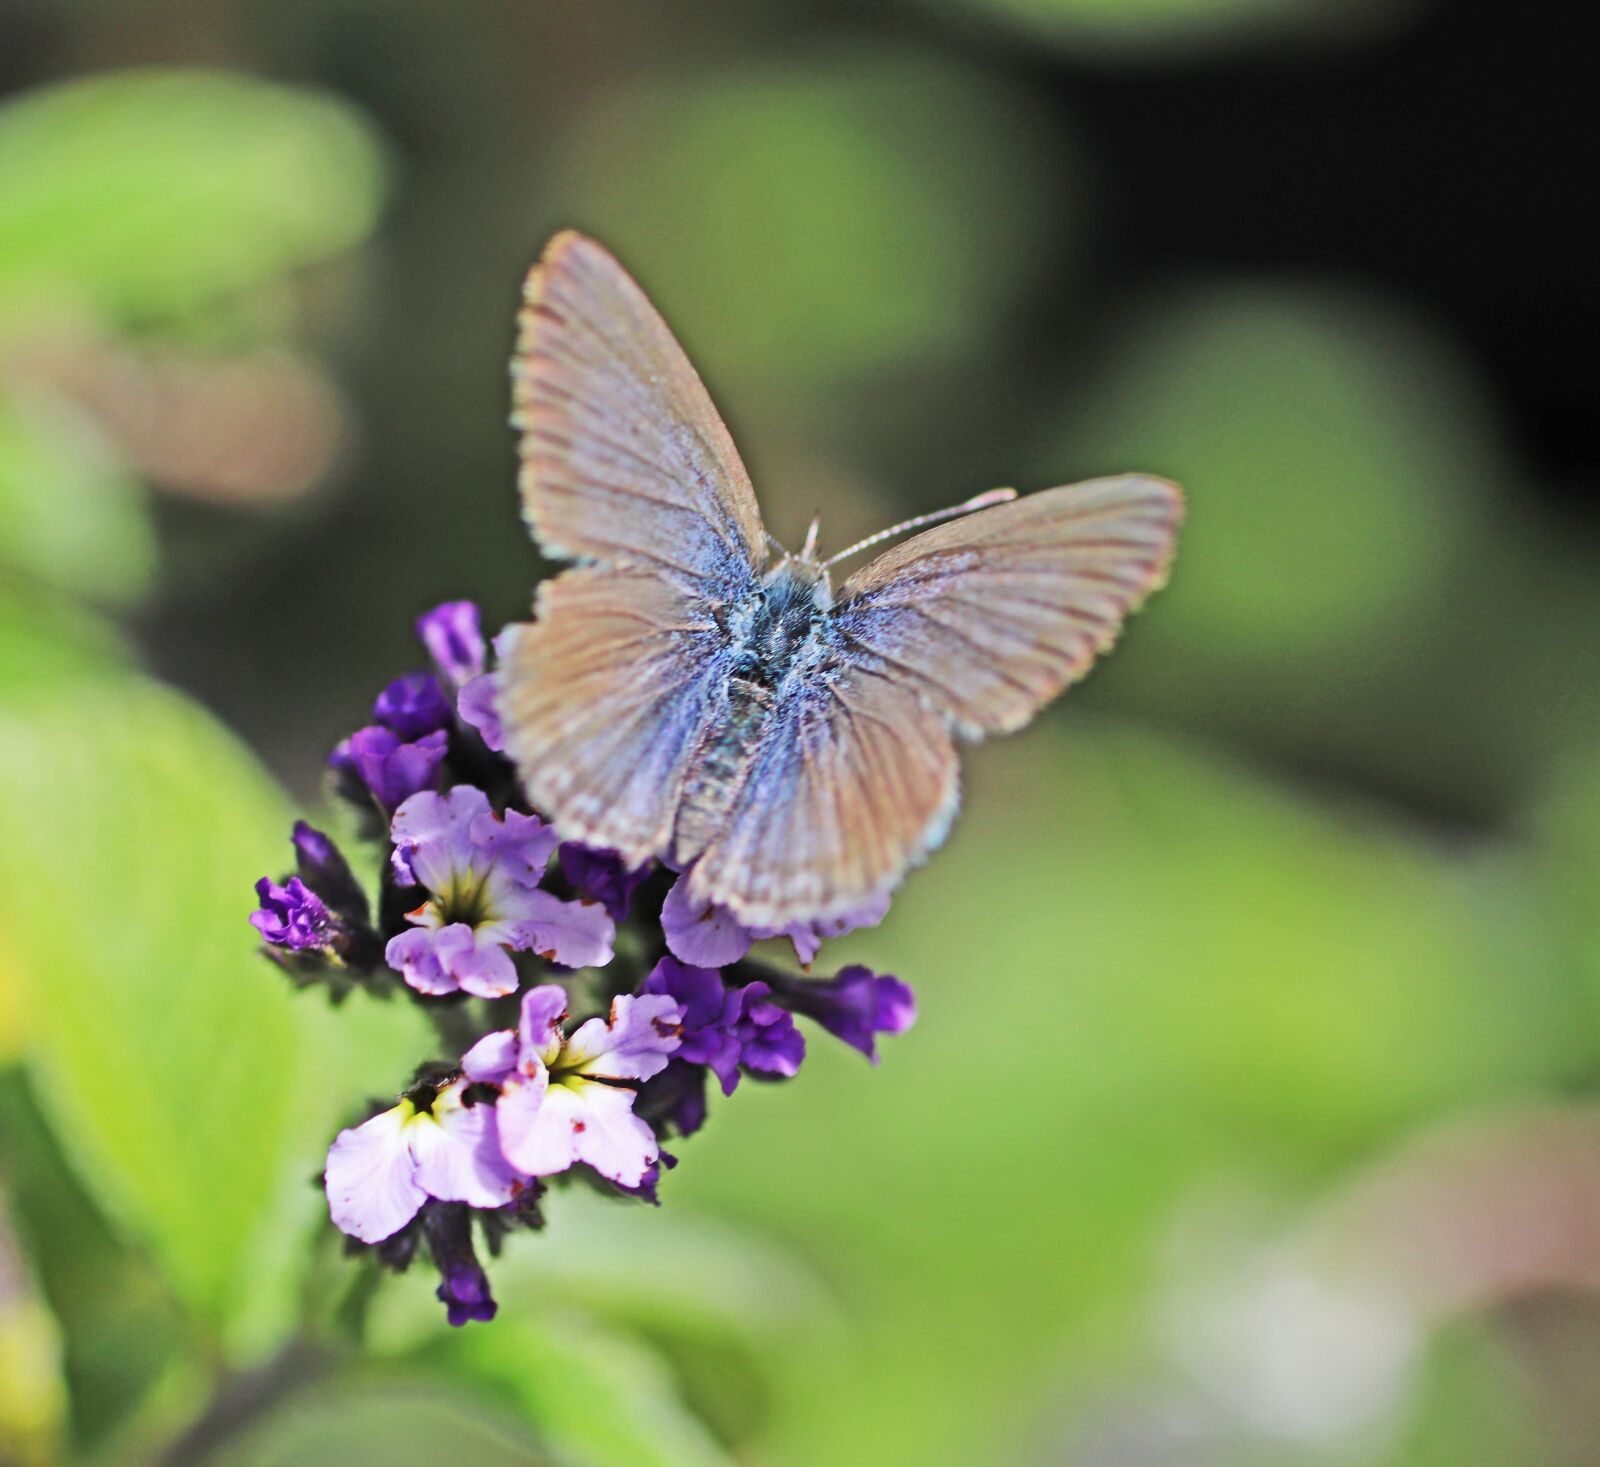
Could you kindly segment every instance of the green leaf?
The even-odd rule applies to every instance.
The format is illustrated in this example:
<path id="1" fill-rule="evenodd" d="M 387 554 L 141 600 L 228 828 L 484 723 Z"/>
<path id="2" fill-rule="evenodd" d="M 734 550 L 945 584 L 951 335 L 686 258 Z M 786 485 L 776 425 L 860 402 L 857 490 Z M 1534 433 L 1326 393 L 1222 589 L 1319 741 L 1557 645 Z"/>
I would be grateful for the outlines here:
<path id="1" fill-rule="evenodd" d="M 671 87 L 622 95 L 586 117 L 563 167 L 570 212 L 641 275 L 711 376 L 779 394 L 792 414 L 791 392 L 955 354 L 998 319 L 1036 255 L 1040 206 L 1064 160 L 1052 153 L 1050 175 L 1027 161 L 1040 157 L 1037 135 L 1014 100 L 959 66 L 911 55 L 857 48 L 677 81 Z"/>
<path id="2" fill-rule="evenodd" d="M 26 405 L 0 398 L 0 562 L 56 589 L 101 603 L 125 603 L 140 598 L 153 584 L 157 549 L 144 490 L 88 419 L 62 402 L 35 399 Z"/>
<path id="3" fill-rule="evenodd" d="M 410 1387 L 345 1385 L 329 1391 L 292 1396 L 269 1420 L 239 1438 L 231 1438 L 204 1460 L 213 1467 L 406 1467 L 410 1464 L 469 1464 L 473 1467 L 534 1467 L 547 1460 L 522 1441 L 515 1421 L 499 1420 L 477 1400 L 420 1381 Z"/>
<path id="4" fill-rule="evenodd" d="M 872 1461 L 883 1467 L 934 1467 L 988 1459 L 1041 1362 L 1110 1361 L 1142 1346 L 1143 1312 L 1176 1217 L 1196 1190 L 1225 1181 L 1289 1206 L 1327 1184 L 1352 1155 L 1454 1108 L 1561 1089 L 1586 1071 L 1595 1049 L 1579 984 L 1524 917 L 1526 872 L 1507 861 L 1486 872 L 1373 821 L 1343 818 L 1168 741 L 1082 726 L 1070 740 L 1043 730 L 968 758 L 969 808 L 948 848 L 908 882 L 884 926 L 829 948 L 826 971 L 856 957 L 916 983 L 921 1017 L 874 1068 L 813 1029 L 804 1071 L 787 1086 L 742 1088 L 694 1139 L 670 1184 L 672 1201 L 752 1220 L 791 1241 L 836 1287 L 850 1330 L 832 1349 L 775 1330 L 766 1353 L 771 1406 L 750 1454 L 787 1465 Z M 884 1411 L 884 1400 L 916 1400 L 916 1410 Z"/>
<path id="5" fill-rule="evenodd" d="M 101 1205 L 153 1249 L 178 1292 L 203 1318 L 217 1324 L 241 1304 L 258 1224 L 275 1195 L 294 1096 L 297 1031 L 279 975 L 259 958 L 246 920 L 251 880 L 277 863 L 286 810 L 249 755 L 205 714 L 164 687 L 112 675 L 18 698 L 0 717 L 0 874 L 15 918 L 7 929 L 12 958 L 22 974 L 32 1041 L 30 1064 L 51 1125 Z"/>
<path id="6" fill-rule="evenodd" d="M 371 128 L 343 102 L 240 75 L 202 71 L 154 70 L 81 79 L 49 87 L 9 103 L 0 114 L 0 318 L 28 299 L 68 295 L 113 315 L 144 319 L 182 313 L 348 248 L 370 231 L 382 194 L 383 156 Z"/>
<path id="7" fill-rule="evenodd" d="M 1295 42 L 1319 48 L 1363 42 L 1407 17 L 1415 0 L 1217 0 L 928 0 L 940 10 L 962 12 L 1001 22 L 1032 37 L 1081 54 L 1110 61 L 1149 60 L 1166 62 L 1196 54 L 1228 54 L 1239 49 Z"/>

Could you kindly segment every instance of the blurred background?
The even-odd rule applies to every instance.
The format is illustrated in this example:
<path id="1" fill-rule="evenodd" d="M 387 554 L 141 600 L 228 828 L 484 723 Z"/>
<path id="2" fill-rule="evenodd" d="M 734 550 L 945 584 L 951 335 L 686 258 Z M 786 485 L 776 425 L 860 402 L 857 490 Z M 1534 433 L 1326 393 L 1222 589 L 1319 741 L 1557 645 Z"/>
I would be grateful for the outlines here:
<path id="1" fill-rule="evenodd" d="M 1474 0 L 771 0 L 689 6 L 321 0 L 5 0 L 0 5 L 0 1317 L 0 1464 L 539 1462 L 581 1467 L 1522 1467 L 1600 1463 L 1600 640 L 1595 235 L 1572 202 L 1589 174 L 1587 60 L 1563 29 Z M 824 549 L 1000 483 L 1028 489 L 1128 469 L 1172 476 L 1191 498 L 1176 574 L 1104 667 L 1023 735 L 970 753 L 965 815 L 880 929 L 831 946 L 914 982 L 923 1017 L 875 1072 L 835 1045 L 784 1087 L 749 1087 L 687 1146 L 658 1213 L 559 1198 L 547 1236 L 519 1241 L 495 1273 L 501 1319 L 449 1336 L 420 1276 L 385 1291 L 363 1356 L 295 1335 L 296 1319 L 343 1276 L 308 1181 L 354 1096 L 394 1092 L 423 1042 L 404 1016 L 356 999 L 334 1021 L 253 953 L 249 883 L 288 864 L 287 820 L 322 807 L 322 759 L 388 677 L 418 664 L 410 619 L 443 597 L 477 598 L 494 625 L 523 614 L 542 566 L 518 522 L 505 376 L 520 278 L 550 232 L 573 224 L 608 242 L 653 293 L 728 417 L 781 540 L 822 511 Z"/>

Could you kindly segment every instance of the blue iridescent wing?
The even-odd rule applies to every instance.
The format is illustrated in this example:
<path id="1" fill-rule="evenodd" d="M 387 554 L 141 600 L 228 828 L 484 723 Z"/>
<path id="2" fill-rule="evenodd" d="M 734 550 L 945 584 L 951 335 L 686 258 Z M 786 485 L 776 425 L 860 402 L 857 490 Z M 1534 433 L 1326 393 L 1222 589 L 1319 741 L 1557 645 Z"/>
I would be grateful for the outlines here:
<path id="1" fill-rule="evenodd" d="M 513 376 L 525 515 L 545 554 L 594 562 L 541 584 L 534 623 L 517 628 L 501 665 L 499 700 L 507 747 L 530 799 L 569 838 L 619 850 L 633 864 L 666 850 L 684 774 L 704 729 L 708 701 L 717 687 L 718 607 L 752 590 L 756 566 L 765 559 L 765 536 L 747 474 L 705 388 L 654 308 L 614 258 L 595 242 L 568 232 L 554 239 L 529 277 Z"/>
<path id="2" fill-rule="evenodd" d="M 945 836 L 957 802 L 957 767 L 952 731 L 971 737 L 1018 728 L 1087 668 L 1112 641 L 1126 615 L 1165 578 L 1183 506 L 1178 489 L 1160 480 L 1130 476 L 1045 491 L 929 530 L 886 553 L 844 584 L 833 617 L 838 649 L 834 667 L 791 695 L 773 719 L 720 835 L 710 842 L 691 873 L 691 895 L 732 908 L 746 923 L 772 926 L 839 915 L 880 897 Z"/>

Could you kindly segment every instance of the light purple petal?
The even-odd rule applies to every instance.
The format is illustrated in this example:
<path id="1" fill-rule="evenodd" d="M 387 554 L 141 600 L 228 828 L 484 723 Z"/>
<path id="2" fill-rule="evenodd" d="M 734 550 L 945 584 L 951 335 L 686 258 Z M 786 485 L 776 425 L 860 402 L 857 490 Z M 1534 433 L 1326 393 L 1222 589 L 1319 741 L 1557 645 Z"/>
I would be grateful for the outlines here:
<path id="1" fill-rule="evenodd" d="M 390 831 L 395 847 L 393 862 L 397 877 L 405 884 L 420 883 L 436 893 L 447 889 L 458 872 L 471 868 L 478 850 L 471 836 L 473 822 L 490 811 L 488 799 L 481 789 L 459 784 L 443 795 L 428 790 L 412 796 L 395 811 Z"/>
<path id="2" fill-rule="evenodd" d="M 457 714 L 462 723 L 476 730 L 489 750 L 501 753 L 504 749 L 504 735 L 498 709 L 498 680 L 493 673 L 484 673 L 470 679 L 461 689 L 457 697 L 456 708 Z"/>
<path id="3" fill-rule="evenodd" d="M 615 926 L 605 908 L 598 903 L 562 900 L 545 891 L 532 891 L 517 899 L 518 919 L 508 924 L 517 936 L 513 944 L 518 949 L 530 949 L 545 958 L 571 968 L 603 966 L 612 960 Z"/>
<path id="4" fill-rule="evenodd" d="M 559 984 L 544 984 L 530 989 L 523 997 L 518 1025 L 519 1061 L 525 1073 L 531 1073 L 537 1064 L 552 1064 L 559 1054 L 563 1041 L 561 1025 L 566 1016 L 568 1000 L 566 992 Z"/>
<path id="5" fill-rule="evenodd" d="M 415 1168 L 405 1133 L 411 1106 L 403 1103 L 354 1128 L 341 1131 L 328 1152 L 325 1174 L 325 1188 L 333 1221 L 342 1231 L 367 1243 L 379 1242 L 395 1233 L 415 1215 L 428 1195 L 413 1177 Z"/>
<path id="6" fill-rule="evenodd" d="M 661 1071 L 680 1044 L 682 1008 L 668 995 L 649 994 L 640 996 L 624 995 L 613 999 L 609 1019 L 591 1018 L 570 1037 L 559 1063 L 560 1071 L 619 1080 L 645 1080 Z"/>
<path id="7" fill-rule="evenodd" d="M 514 992 L 519 984 L 516 968 L 506 949 L 493 941 L 490 934 L 476 931 L 465 924 L 457 923 L 439 929 L 434 935 L 434 953 L 461 990 L 480 998 L 499 998 Z"/>
<path id="8" fill-rule="evenodd" d="M 492 1031 L 476 1042 L 461 1059 L 462 1070 L 469 1080 L 497 1085 L 516 1069 L 518 1053 L 518 1038 L 515 1030 Z"/>
<path id="9" fill-rule="evenodd" d="M 787 937 L 791 942 L 799 962 L 808 968 L 818 954 L 823 940 L 842 936 L 859 928 L 876 926 L 886 916 L 890 903 L 890 895 L 886 892 L 868 900 L 859 907 L 835 918 L 794 924 L 781 928 L 752 928 L 755 938 Z"/>
<path id="10" fill-rule="evenodd" d="M 392 938 L 386 946 L 385 959 L 389 966 L 400 972 L 406 983 L 416 991 L 428 995 L 442 995 L 458 991 L 459 985 L 454 975 L 447 969 L 436 950 L 436 940 L 441 934 L 429 928 L 413 928 Z"/>
<path id="11" fill-rule="evenodd" d="M 658 1141 L 648 1124 L 633 1114 L 634 1094 L 629 1090 L 591 1083 L 581 1083 L 575 1088 L 568 1085 L 553 1086 L 544 1109 L 557 1125 L 562 1118 L 568 1120 L 577 1158 L 605 1177 L 623 1187 L 638 1187 L 659 1154 Z"/>
<path id="12" fill-rule="evenodd" d="M 692 904 L 688 895 L 688 881 L 686 873 L 676 881 L 664 900 L 661 915 L 663 935 L 672 954 L 685 963 L 706 968 L 721 968 L 746 956 L 755 939 L 753 934 L 724 909 L 707 904 Z"/>
<path id="13" fill-rule="evenodd" d="M 463 1105 L 461 1097 L 465 1085 L 459 1082 L 441 1091 L 434 1101 L 431 1116 L 419 1116 L 407 1127 L 416 1164 L 415 1180 L 428 1194 L 442 1201 L 456 1201 L 483 1208 L 501 1207 L 514 1197 L 519 1179 L 501 1155 L 494 1104 Z"/>
<path id="14" fill-rule="evenodd" d="M 550 856 L 560 841 L 555 831 L 537 816 L 508 809 L 502 816 L 487 811 L 471 822 L 470 835 L 481 865 L 485 858 L 494 861 L 517 885 L 536 886 L 542 877 Z"/>
<path id="15" fill-rule="evenodd" d="M 513 1081 L 503 1094 L 499 1105 L 502 1146 L 509 1163 L 533 1176 L 554 1175 L 581 1161 L 621 1186 L 638 1186 L 659 1154 L 656 1138 L 648 1125 L 632 1113 L 633 1092 L 587 1081 L 552 1085 L 537 1095 L 531 1085 Z"/>
<path id="16" fill-rule="evenodd" d="M 551 1090 L 548 1073 L 541 1066 L 535 1074 L 515 1076 L 505 1082 L 496 1105 L 498 1135 L 503 1158 L 519 1172 L 532 1176 L 548 1176 L 564 1170 L 572 1164 L 575 1156 L 570 1127 L 556 1124 L 545 1114 L 545 1101 Z"/>

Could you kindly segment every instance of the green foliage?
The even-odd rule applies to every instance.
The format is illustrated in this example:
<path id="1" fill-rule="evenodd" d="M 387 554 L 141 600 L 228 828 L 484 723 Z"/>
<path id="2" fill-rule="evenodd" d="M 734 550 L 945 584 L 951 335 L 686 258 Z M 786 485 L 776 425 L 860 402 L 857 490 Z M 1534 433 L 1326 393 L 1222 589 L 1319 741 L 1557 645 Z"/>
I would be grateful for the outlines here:
<path id="1" fill-rule="evenodd" d="M 527 1444 L 525 1429 L 511 1418 L 486 1420 L 483 1402 L 471 1396 L 450 1393 L 422 1380 L 407 1387 L 402 1384 L 345 1387 L 312 1397 L 298 1396 L 241 1439 L 233 1437 L 205 1460 L 206 1467 L 383 1467 L 399 1464 L 471 1463 L 473 1467 L 540 1467 L 550 1461 Z"/>
<path id="2" fill-rule="evenodd" d="M 1067 50 L 1107 61 L 1167 61 L 1194 53 L 1229 56 L 1243 46 L 1299 41 L 1317 46 L 1347 44 L 1390 26 L 1411 11 L 1412 0 L 1244 0 L 930 0 L 942 8 L 999 22 Z"/>
<path id="3" fill-rule="evenodd" d="M 615 98 L 584 124 L 570 152 L 563 191 L 574 220 L 609 243 L 669 308 L 704 367 L 758 398 L 763 388 L 787 394 L 949 354 L 979 330 L 996 327 L 1038 242 L 1026 203 L 1042 204 L 1025 111 L 963 69 L 907 55 L 856 50 L 767 65 Z"/>
<path id="4" fill-rule="evenodd" d="M 150 589 L 155 571 L 156 546 L 142 487 L 86 418 L 59 403 L 40 400 L 24 411 L 0 397 L 0 564 L 23 568 L 63 592 L 113 603 L 133 602 Z"/>
<path id="5" fill-rule="evenodd" d="M 0 112 L 0 324 L 25 302 L 65 296 L 113 317 L 144 321 L 182 316 L 232 293 L 268 283 L 284 271 L 323 259 L 355 244 L 371 229 L 382 188 L 382 157 L 371 130 L 341 102 L 237 75 L 188 71 L 149 71 L 85 79 L 35 92 Z"/>

